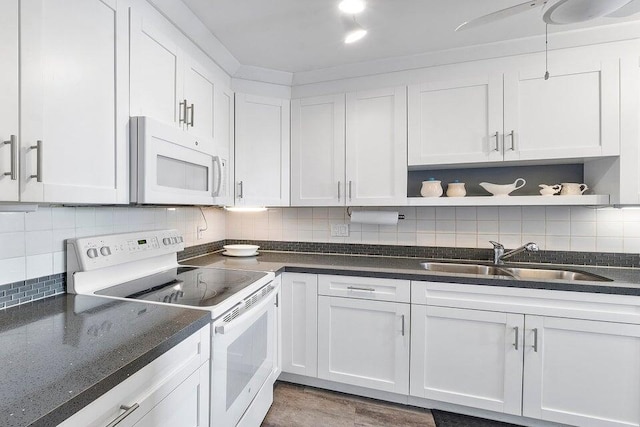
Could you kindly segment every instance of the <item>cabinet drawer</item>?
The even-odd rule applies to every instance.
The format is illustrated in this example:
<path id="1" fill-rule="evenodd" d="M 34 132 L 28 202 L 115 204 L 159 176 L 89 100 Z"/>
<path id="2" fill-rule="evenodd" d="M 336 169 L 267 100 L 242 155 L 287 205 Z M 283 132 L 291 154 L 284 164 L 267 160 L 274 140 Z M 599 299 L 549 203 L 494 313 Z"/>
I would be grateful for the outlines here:
<path id="1" fill-rule="evenodd" d="M 386 279 L 362 277 L 341 276 L 333 275 L 318 275 L 318 293 L 321 295 L 345 297 L 363 299 L 396 302 L 410 302 L 410 281 L 406 280 Z"/>
<path id="2" fill-rule="evenodd" d="M 124 412 L 121 406 L 130 407 L 136 404 L 140 405 L 117 425 L 123 427 L 132 426 L 138 422 L 160 402 L 185 381 L 204 366 L 208 374 L 209 369 L 210 343 L 210 325 L 203 328 L 171 349 L 93 402 L 82 409 L 59 425 L 59 427 L 73 427 L 80 426 L 91 427 L 104 426 L 114 420 Z M 208 379 L 205 383 L 207 389 L 202 391 L 201 396 L 208 396 Z"/>

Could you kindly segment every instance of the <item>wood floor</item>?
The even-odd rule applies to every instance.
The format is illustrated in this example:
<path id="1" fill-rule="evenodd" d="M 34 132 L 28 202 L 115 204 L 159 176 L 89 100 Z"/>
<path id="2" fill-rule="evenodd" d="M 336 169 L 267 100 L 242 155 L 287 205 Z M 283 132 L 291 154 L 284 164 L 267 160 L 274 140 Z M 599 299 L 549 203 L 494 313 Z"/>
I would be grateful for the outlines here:
<path id="1" fill-rule="evenodd" d="M 264 427 L 366 427 L 387 427 L 391 426 L 404 427 L 437 427 L 429 410 L 409 407 L 348 395 L 287 383 L 277 382 L 274 391 L 274 402 L 262 425 Z"/>

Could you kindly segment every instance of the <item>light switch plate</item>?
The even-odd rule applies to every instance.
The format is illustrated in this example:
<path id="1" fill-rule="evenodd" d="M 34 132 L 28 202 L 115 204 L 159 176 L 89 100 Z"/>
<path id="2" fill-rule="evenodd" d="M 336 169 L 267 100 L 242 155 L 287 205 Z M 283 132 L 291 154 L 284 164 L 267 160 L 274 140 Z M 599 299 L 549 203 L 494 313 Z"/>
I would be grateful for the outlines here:
<path id="1" fill-rule="evenodd" d="M 348 237 L 349 235 L 349 224 L 332 224 L 331 227 L 331 236 L 334 237 Z"/>

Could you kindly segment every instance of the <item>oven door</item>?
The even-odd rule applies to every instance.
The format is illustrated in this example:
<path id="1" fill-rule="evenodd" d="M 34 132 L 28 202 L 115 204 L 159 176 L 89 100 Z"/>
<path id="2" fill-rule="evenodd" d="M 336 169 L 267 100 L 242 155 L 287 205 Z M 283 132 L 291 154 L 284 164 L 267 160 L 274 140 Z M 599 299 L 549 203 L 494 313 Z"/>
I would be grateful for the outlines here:
<path id="1" fill-rule="evenodd" d="M 147 117 L 139 117 L 131 119 L 132 135 L 132 164 L 131 201 L 142 204 L 172 204 L 213 205 L 215 165 L 218 159 L 197 149 L 205 142 L 196 140 L 186 132 L 161 123 Z"/>
<path id="2" fill-rule="evenodd" d="M 277 367 L 275 343 L 276 307 L 280 284 L 274 281 L 262 288 L 214 322 L 212 345 L 211 394 L 211 419 L 213 424 L 223 426 L 235 426 L 253 401 L 259 391 Z"/>

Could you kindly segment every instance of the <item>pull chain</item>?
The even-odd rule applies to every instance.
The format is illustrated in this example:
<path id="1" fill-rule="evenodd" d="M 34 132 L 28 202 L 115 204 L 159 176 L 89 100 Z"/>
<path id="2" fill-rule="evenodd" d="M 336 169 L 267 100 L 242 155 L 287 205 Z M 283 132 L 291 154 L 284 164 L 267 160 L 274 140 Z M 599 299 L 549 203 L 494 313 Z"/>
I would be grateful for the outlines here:
<path id="1" fill-rule="evenodd" d="M 544 79 L 547 80 L 550 78 L 550 74 L 548 70 L 548 24 L 545 24 L 545 67 L 546 71 L 545 72 Z"/>

